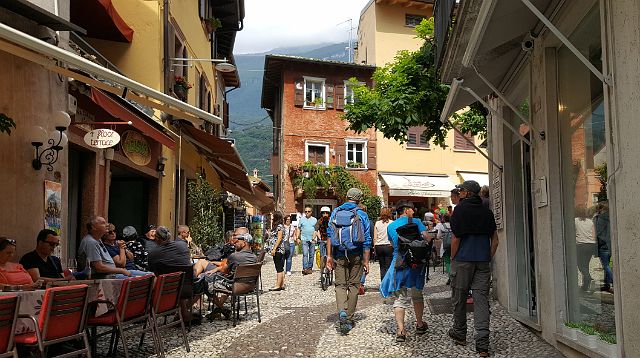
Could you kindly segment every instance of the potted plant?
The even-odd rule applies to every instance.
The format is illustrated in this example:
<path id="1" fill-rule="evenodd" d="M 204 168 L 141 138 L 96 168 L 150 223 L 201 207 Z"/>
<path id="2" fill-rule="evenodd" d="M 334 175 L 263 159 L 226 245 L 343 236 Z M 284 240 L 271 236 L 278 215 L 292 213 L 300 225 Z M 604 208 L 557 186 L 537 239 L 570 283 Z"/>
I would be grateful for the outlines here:
<path id="1" fill-rule="evenodd" d="M 183 100 L 183 101 L 187 99 L 188 90 L 193 87 L 192 86 L 192 85 L 188 83 L 184 77 L 179 76 L 175 76 L 173 88 L 174 92 L 179 99 Z"/>
<path id="2" fill-rule="evenodd" d="M 314 100 L 314 105 L 317 107 L 321 107 L 323 104 L 323 99 L 320 97 L 316 97 Z"/>
<path id="3" fill-rule="evenodd" d="M 222 23 L 220 19 L 212 17 L 203 20 L 208 33 L 210 33 L 215 32 L 218 28 L 222 27 Z"/>

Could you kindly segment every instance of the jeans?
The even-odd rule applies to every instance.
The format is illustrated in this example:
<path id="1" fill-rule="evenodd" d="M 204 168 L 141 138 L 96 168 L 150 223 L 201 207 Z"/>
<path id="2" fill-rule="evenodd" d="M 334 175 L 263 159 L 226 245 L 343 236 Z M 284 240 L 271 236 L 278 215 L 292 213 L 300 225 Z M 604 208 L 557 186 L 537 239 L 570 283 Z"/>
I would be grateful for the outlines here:
<path id="1" fill-rule="evenodd" d="M 356 309 L 358 298 L 358 291 L 360 284 L 360 280 L 363 273 L 362 256 L 357 255 L 347 257 L 342 257 L 335 259 L 335 266 L 334 270 L 335 276 L 335 281 L 336 303 L 338 312 L 346 310 L 348 320 L 353 320 Z"/>
<path id="2" fill-rule="evenodd" d="M 131 276 L 127 276 L 122 274 L 115 274 L 115 279 L 126 279 L 134 277 L 139 277 L 149 275 L 153 275 L 153 273 L 137 270 L 128 270 L 131 274 Z"/>
<path id="3" fill-rule="evenodd" d="M 291 272 L 292 266 L 292 259 L 294 255 L 295 248 L 295 244 L 294 243 L 290 243 L 289 246 L 289 254 L 286 259 L 286 272 Z"/>
<path id="4" fill-rule="evenodd" d="M 452 329 L 455 335 L 461 339 L 466 336 L 467 330 L 466 300 L 470 289 L 472 290 L 474 313 L 474 324 L 476 333 L 475 337 L 476 349 L 480 351 L 487 351 L 489 347 L 490 308 L 488 299 L 491 279 L 491 267 L 490 262 L 466 262 L 452 260 L 451 280 L 453 312 L 453 325 Z"/>
<path id="5" fill-rule="evenodd" d="M 600 251 L 599 256 L 602 266 L 604 270 L 604 284 L 606 287 L 610 287 L 613 282 L 613 277 L 610 265 L 611 252 L 601 252 Z"/>
<path id="6" fill-rule="evenodd" d="M 311 241 L 303 241 L 302 243 L 303 255 L 303 269 L 311 269 L 313 268 L 313 264 L 315 252 L 315 244 Z"/>

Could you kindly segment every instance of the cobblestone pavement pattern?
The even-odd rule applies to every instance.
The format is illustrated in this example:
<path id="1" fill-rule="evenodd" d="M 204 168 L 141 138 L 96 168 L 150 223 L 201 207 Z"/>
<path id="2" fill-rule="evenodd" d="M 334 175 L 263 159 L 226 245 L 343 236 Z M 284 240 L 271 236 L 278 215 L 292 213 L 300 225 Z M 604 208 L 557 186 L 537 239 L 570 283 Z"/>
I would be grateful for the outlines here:
<path id="1" fill-rule="evenodd" d="M 413 310 L 407 310 L 407 342 L 395 343 L 396 326 L 391 305 L 385 304 L 378 291 L 379 279 L 379 265 L 371 262 L 372 271 L 367 278 L 367 293 L 359 298 L 356 326 L 346 337 L 336 331 L 336 313 L 333 288 L 323 292 L 319 286 L 317 270 L 313 275 L 302 276 L 299 270 L 286 278 L 286 290 L 278 292 L 267 292 L 275 280 L 275 270 L 271 262 L 267 262 L 263 268 L 263 284 L 265 292 L 260 298 L 262 317 L 262 323 L 258 323 L 253 301 L 249 299 L 249 315 L 241 315 L 241 320 L 235 328 L 226 320 L 203 321 L 202 325 L 194 326 L 189 335 L 191 352 L 187 353 L 180 344 L 180 337 L 173 331 L 163 333 L 163 341 L 168 350 L 168 357 L 325 357 L 330 356 L 357 357 L 477 357 L 473 342 L 473 317 L 469 312 L 469 330 L 466 346 L 457 346 L 446 336 L 453 316 L 449 313 L 432 315 L 429 299 L 450 297 L 445 274 L 431 272 L 431 279 L 425 287 L 425 319 L 429 326 L 428 334 L 416 337 Z M 516 321 L 496 302 L 492 302 L 491 331 L 491 357 L 503 358 L 530 357 L 563 357 L 559 352 Z M 150 355 L 153 351 L 150 339 L 145 339 L 145 346 L 142 351 L 131 349 L 132 356 L 141 357 Z M 301 268 L 301 254 L 294 258 L 294 268 Z M 130 346 L 137 345 L 137 340 L 131 339 Z M 106 347 L 99 347 L 99 351 L 106 352 Z"/>

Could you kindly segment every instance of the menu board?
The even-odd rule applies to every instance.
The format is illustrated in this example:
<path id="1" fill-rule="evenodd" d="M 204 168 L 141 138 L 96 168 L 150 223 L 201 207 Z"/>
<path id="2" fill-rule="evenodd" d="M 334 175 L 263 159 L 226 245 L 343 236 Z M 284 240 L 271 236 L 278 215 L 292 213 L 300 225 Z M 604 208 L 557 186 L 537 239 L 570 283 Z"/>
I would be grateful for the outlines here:
<path id="1" fill-rule="evenodd" d="M 492 200 L 491 200 L 494 216 L 496 223 L 497 229 L 504 229 L 503 216 L 502 217 L 503 210 L 502 181 L 503 172 L 498 168 L 494 167 L 492 172 L 491 185 Z"/>

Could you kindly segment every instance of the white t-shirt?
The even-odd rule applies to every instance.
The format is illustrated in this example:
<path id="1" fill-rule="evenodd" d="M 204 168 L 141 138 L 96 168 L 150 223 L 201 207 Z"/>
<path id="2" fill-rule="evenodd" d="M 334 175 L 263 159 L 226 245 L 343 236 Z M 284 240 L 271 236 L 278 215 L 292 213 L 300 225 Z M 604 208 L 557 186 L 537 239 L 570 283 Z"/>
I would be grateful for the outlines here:
<path id="1" fill-rule="evenodd" d="M 441 238 L 442 234 L 442 231 L 446 230 L 449 231 L 451 230 L 450 225 L 450 223 L 438 223 L 435 227 L 435 228 L 437 231 L 437 238 Z"/>
<path id="2" fill-rule="evenodd" d="M 374 239 L 374 246 L 381 245 L 390 245 L 391 243 L 388 238 L 388 234 L 387 229 L 388 225 L 394 221 L 390 220 L 386 223 L 381 220 L 377 220 L 375 224 L 375 228 L 377 233 L 376 237 Z"/>
<path id="3" fill-rule="evenodd" d="M 288 240 L 289 244 L 293 244 L 295 242 L 295 238 L 296 226 L 292 224 L 293 225 L 284 226 L 284 234 L 283 241 L 287 242 Z"/>
<path id="4" fill-rule="evenodd" d="M 588 218 L 583 220 L 579 218 L 575 218 L 575 222 L 576 240 L 577 243 L 582 243 L 591 244 L 596 243 L 595 232 L 594 225 L 592 219 Z"/>

